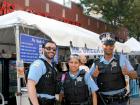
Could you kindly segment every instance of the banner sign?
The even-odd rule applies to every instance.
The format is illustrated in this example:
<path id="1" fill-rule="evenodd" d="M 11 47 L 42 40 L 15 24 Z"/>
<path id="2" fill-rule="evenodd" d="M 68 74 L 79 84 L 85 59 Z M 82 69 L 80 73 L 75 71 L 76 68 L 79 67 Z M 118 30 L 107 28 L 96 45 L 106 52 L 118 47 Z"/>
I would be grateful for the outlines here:
<path id="1" fill-rule="evenodd" d="M 20 36 L 20 59 L 27 63 L 30 63 L 37 59 L 38 59 L 42 52 L 41 50 L 42 48 L 42 44 L 46 41 L 48 40 L 46 39 L 45 39 L 38 37 L 25 34 L 21 33 Z"/>
<path id="2" fill-rule="evenodd" d="M 91 49 L 83 47 L 72 47 L 70 48 L 71 54 L 75 54 L 82 55 L 80 54 L 85 55 L 103 55 L 103 49 L 99 48 L 95 49 Z"/>

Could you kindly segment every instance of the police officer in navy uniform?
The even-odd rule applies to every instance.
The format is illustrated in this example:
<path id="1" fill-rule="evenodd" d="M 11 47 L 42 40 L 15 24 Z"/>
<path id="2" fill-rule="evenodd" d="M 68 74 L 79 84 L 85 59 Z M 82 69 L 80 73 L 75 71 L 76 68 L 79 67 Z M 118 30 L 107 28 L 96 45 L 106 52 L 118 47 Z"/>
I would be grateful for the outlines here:
<path id="1" fill-rule="evenodd" d="M 71 55 L 68 61 L 69 68 L 69 72 L 67 72 L 63 78 L 63 90 L 62 90 L 64 94 L 64 101 L 65 101 L 64 105 L 97 105 L 97 99 L 95 91 L 99 90 L 98 89 L 97 85 L 95 83 L 91 77 L 90 73 L 86 72 L 83 68 L 83 70 L 79 69 L 80 63 L 80 59 L 79 55 L 74 54 L 72 55 Z"/>
<path id="2" fill-rule="evenodd" d="M 126 93 L 126 88 L 125 75 L 127 75 L 131 78 L 135 78 L 137 77 L 137 73 L 134 70 L 130 63 L 123 54 L 117 54 L 113 53 L 113 52 L 115 45 L 115 41 L 114 36 L 112 33 L 106 32 L 108 33 L 102 33 L 100 36 L 101 42 L 102 40 L 102 46 L 104 51 L 104 55 L 99 59 L 96 61 L 94 66 L 92 66 L 91 70 L 90 70 L 93 75 L 93 77 L 97 79 L 97 84 L 99 88 L 98 95 L 99 96 L 98 99 L 99 105 L 127 105 L 128 97 L 128 96 Z"/>
<path id="3" fill-rule="evenodd" d="M 28 92 L 29 98 L 31 102 L 32 105 L 54 105 L 55 103 L 55 99 L 56 87 L 56 75 L 57 73 L 52 62 L 52 60 L 54 57 L 56 53 L 56 43 L 52 41 L 48 41 L 44 43 L 42 49 L 42 55 L 40 59 L 34 61 L 31 65 L 29 69 L 29 71 L 27 83 Z"/>

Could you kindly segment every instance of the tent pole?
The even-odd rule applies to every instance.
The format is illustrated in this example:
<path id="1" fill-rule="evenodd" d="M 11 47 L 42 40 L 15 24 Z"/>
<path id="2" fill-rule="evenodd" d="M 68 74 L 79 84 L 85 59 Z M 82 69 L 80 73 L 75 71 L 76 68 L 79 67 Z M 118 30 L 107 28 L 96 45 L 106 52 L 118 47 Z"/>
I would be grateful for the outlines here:
<path id="1" fill-rule="evenodd" d="M 17 62 L 20 62 L 20 47 L 19 47 L 19 25 L 16 25 L 15 38 L 16 38 L 16 60 L 17 60 Z M 21 85 L 20 85 L 20 78 L 18 77 L 18 73 L 17 73 L 17 92 L 20 93 L 21 89 L 20 89 L 21 87 L 20 87 Z M 17 72 L 18 72 L 18 71 Z"/>
<path id="2" fill-rule="evenodd" d="M 17 105 L 21 105 L 21 85 L 20 78 L 18 74 L 18 69 L 17 62 L 20 62 L 20 47 L 19 46 L 20 42 L 19 39 L 20 41 L 19 36 L 19 25 L 15 25 L 17 26 L 15 27 L 16 29 L 15 30 L 15 34 L 16 48 L 16 62 L 17 76 L 17 88 L 16 99 Z"/>

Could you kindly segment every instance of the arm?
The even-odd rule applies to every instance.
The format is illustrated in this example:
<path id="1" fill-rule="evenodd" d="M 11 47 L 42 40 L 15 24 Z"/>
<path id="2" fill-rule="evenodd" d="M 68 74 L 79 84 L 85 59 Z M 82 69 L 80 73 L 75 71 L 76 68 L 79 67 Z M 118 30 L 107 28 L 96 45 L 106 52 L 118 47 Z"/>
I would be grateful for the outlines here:
<path id="1" fill-rule="evenodd" d="M 124 75 L 128 75 L 131 79 L 135 79 L 139 76 L 137 76 L 137 72 L 133 70 L 133 69 L 129 71 L 128 67 L 125 65 L 122 69 L 123 76 Z"/>
<path id="2" fill-rule="evenodd" d="M 93 73 L 93 77 L 96 77 L 94 78 L 98 77 L 98 76 L 100 72 L 98 68 L 98 66 L 96 66 L 94 72 Z"/>
<path id="3" fill-rule="evenodd" d="M 30 99 L 33 105 L 39 105 L 38 98 L 37 100 L 37 95 L 35 85 L 36 85 L 35 81 L 31 80 L 28 79 L 27 85 L 28 93 Z"/>
<path id="4" fill-rule="evenodd" d="M 133 70 L 129 70 L 128 76 L 132 79 L 136 79 L 138 77 L 137 74 L 137 73 L 132 66 L 128 60 L 126 61 L 128 66 L 127 68 L 133 68 L 131 69 Z M 131 66 L 132 67 L 130 67 L 130 66 Z"/>
<path id="5" fill-rule="evenodd" d="M 92 99 L 93 105 L 97 105 L 97 97 L 96 92 L 93 92 L 92 95 Z"/>
<path id="6" fill-rule="evenodd" d="M 85 77 L 84 76 L 85 81 L 88 86 L 89 90 L 90 88 L 92 92 L 94 92 L 98 90 L 98 87 L 95 82 L 91 76 L 91 72 L 86 72 Z"/>
<path id="7" fill-rule="evenodd" d="M 98 90 L 98 87 L 94 81 L 91 77 L 90 72 L 87 72 L 85 75 L 85 81 L 88 86 L 89 90 L 91 90 L 92 93 L 92 97 L 93 105 L 97 105 L 97 99 L 96 92 L 94 92 Z"/>
<path id="8" fill-rule="evenodd" d="M 135 79 L 138 78 L 137 73 L 137 72 L 133 70 L 134 71 L 129 71 L 128 75 L 131 79 Z"/>
<path id="9" fill-rule="evenodd" d="M 28 79 L 27 84 L 28 94 L 31 101 L 33 105 L 39 105 L 39 103 L 37 97 L 36 87 L 35 87 L 41 77 L 45 72 L 46 69 L 45 69 L 43 65 L 42 67 L 43 63 L 44 62 L 41 62 L 38 60 L 36 61 L 32 64 L 31 65 L 29 69 Z"/>
<path id="10" fill-rule="evenodd" d="M 128 75 L 131 79 L 134 79 L 138 77 L 137 74 L 137 73 L 134 69 L 129 61 L 125 56 L 121 55 L 120 60 L 120 66 L 121 64 L 122 71 L 124 75 Z"/>
<path id="11" fill-rule="evenodd" d="M 91 76 L 95 77 L 94 78 L 98 77 L 98 76 L 100 72 L 97 65 L 94 63 L 93 63 L 89 71 Z"/>

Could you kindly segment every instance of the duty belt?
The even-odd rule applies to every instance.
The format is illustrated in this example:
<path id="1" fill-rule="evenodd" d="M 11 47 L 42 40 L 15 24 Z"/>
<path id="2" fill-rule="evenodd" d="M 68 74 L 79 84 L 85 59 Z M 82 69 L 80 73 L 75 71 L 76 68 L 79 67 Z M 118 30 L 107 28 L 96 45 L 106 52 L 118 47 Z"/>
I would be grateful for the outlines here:
<path id="1" fill-rule="evenodd" d="M 86 102 L 77 103 L 73 102 L 67 104 L 69 105 L 90 105 L 89 102 L 90 101 L 86 101 Z"/>
<path id="2" fill-rule="evenodd" d="M 42 97 L 44 98 L 38 97 L 39 104 L 42 105 L 54 105 L 55 101 L 55 99 L 49 99 Z"/>
<path id="3" fill-rule="evenodd" d="M 129 97 L 130 96 L 126 95 L 117 94 L 112 96 L 106 95 L 101 95 L 103 99 L 107 104 L 115 102 L 121 103 L 127 101 L 128 101 Z"/>

